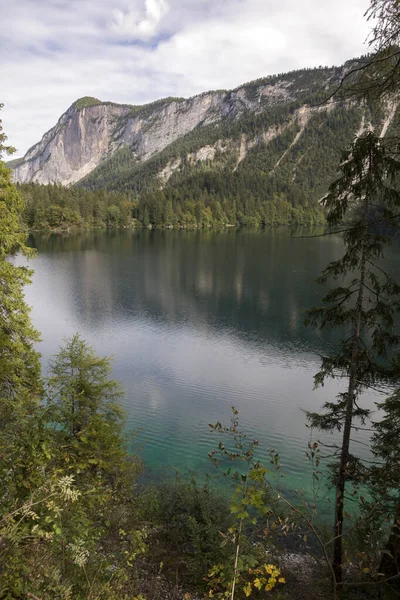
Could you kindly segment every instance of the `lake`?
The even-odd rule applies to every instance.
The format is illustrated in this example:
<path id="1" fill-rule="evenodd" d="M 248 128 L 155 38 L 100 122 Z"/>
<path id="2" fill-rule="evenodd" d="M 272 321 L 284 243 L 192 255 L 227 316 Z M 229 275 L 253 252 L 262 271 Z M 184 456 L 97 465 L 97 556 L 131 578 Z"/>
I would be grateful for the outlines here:
<path id="1" fill-rule="evenodd" d="M 124 405 L 128 416 L 127 427 L 138 431 L 137 444 L 148 466 L 147 477 L 155 480 L 173 475 L 173 468 L 201 475 L 214 472 L 207 454 L 220 440 L 209 432 L 208 423 L 229 422 L 232 405 L 240 410 L 241 424 L 250 437 L 260 440 L 260 456 L 265 458 L 267 450 L 274 447 L 280 454 L 286 486 L 291 490 L 311 487 L 311 467 L 305 455 L 311 431 L 305 427 L 304 410 L 317 410 L 324 401 L 333 399 L 340 389 L 338 382 L 327 382 L 324 388 L 313 391 L 313 376 L 319 368 L 319 355 L 338 339 L 332 332 L 323 339 L 319 331 L 303 326 L 305 310 L 320 303 L 323 290 L 314 281 L 327 263 L 339 257 L 343 249 L 340 236 L 297 237 L 306 233 L 280 229 L 255 231 L 229 229 L 221 232 L 154 231 L 97 231 L 71 236 L 33 236 L 30 243 L 38 249 L 37 258 L 30 263 L 35 270 L 32 285 L 26 289 L 27 302 L 31 305 L 33 322 L 43 336 L 39 346 L 45 367 L 48 358 L 56 352 L 64 337 L 78 332 L 102 355 L 114 355 L 113 376 L 123 384 L 125 391 Z M 392 271 L 399 271 L 400 253 L 391 249 L 387 263 Z M 373 407 L 376 396 L 366 393 L 363 404 Z M 356 440 L 364 457 L 367 451 L 362 444 L 364 437 L 359 433 Z"/>

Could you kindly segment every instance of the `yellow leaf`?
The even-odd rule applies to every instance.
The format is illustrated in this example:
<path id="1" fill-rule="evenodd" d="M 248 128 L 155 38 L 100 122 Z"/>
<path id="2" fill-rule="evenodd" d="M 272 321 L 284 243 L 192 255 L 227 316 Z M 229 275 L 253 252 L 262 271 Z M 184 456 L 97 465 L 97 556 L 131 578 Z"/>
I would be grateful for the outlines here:
<path id="1" fill-rule="evenodd" d="M 251 595 L 252 589 L 251 585 L 248 581 L 244 586 L 243 589 L 244 592 L 247 598 L 248 597 Z"/>
<path id="2" fill-rule="evenodd" d="M 259 578 L 256 578 L 253 583 L 254 583 L 254 585 L 259 591 L 262 587 L 262 583 Z"/>

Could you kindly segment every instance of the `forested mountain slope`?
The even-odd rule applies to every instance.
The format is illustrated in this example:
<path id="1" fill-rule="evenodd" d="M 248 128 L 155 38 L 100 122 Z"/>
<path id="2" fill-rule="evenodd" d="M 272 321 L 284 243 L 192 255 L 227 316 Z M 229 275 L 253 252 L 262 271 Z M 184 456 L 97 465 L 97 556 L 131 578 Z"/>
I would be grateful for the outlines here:
<path id="1" fill-rule="evenodd" d="M 362 105 L 356 101 L 325 102 L 344 74 L 352 66 L 350 62 L 341 67 L 307 69 L 257 80 L 230 91 L 209 92 L 189 99 L 169 98 L 142 106 L 119 105 L 90 98 L 80 99 L 71 106 L 55 126 L 21 159 L 9 165 L 14 169 L 14 180 L 20 183 L 44 183 L 75 184 L 88 190 L 101 189 L 126 193 L 140 199 L 136 216 L 143 224 L 201 226 L 213 221 L 251 223 L 319 222 L 323 216 L 317 203 L 334 177 L 341 151 L 351 142 L 355 134 L 371 126 L 385 135 L 399 125 L 398 102 L 394 99 L 373 105 Z"/>

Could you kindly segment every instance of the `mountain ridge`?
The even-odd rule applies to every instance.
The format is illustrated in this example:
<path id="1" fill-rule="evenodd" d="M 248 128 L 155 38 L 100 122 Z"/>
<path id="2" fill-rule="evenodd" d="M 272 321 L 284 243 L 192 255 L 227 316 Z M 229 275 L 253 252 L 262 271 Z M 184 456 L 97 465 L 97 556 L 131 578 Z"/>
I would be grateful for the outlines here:
<path id="1" fill-rule="evenodd" d="M 327 101 L 353 63 L 349 61 L 342 66 L 300 70 L 259 79 L 228 91 L 205 92 L 187 99 L 169 97 L 146 105 L 121 105 L 88 97 L 78 99 L 60 118 L 57 124 L 21 160 L 14 162 L 14 179 L 20 183 L 55 183 L 93 191 L 101 190 L 126 194 L 136 204 L 131 216 L 144 224 L 193 227 L 206 226 L 211 222 L 250 224 L 322 222 L 323 216 L 319 201 L 336 175 L 342 151 L 364 130 L 372 128 L 387 136 L 400 131 L 399 98 L 391 98 L 384 102 L 361 102 L 354 99 Z M 91 218 L 94 223 L 106 222 L 94 214 Z M 38 198 L 45 198 L 42 193 L 31 192 Z"/>
<path id="2" fill-rule="evenodd" d="M 14 169 L 14 178 L 16 182 L 60 183 L 66 185 L 77 182 L 94 170 L 102 161 L 110 157 L 120 148 L 131 145 L 138 161 L 144 161 L 196 127 L 218 122 L 227 118 L 234 119 L 246 112 L 257 114 L 268 108 L 295 100 L 302 93 L 298 85 L 292 94 L 294 80 L 309 70 L 300 70 L 286 74 L 267 76 L 242 85 L 232 90 L 219 90 L 203 92 L 187 99 L 168 97 L 143 105 L 120 104 L 109 101 L 101 101 L 96 98 L 86 97 L 76 100 L 61 116 L 55 126 L 45 133 L 41 140 L 29 149 L 23 158 L 19 160 Z M 341 67 L 320 69 L 320 71 L 338 78 Z M 160 132 L 156 120 L 164 122 Z M 91 122 L 97 123 L 97 132 L 91 126 Z"/>

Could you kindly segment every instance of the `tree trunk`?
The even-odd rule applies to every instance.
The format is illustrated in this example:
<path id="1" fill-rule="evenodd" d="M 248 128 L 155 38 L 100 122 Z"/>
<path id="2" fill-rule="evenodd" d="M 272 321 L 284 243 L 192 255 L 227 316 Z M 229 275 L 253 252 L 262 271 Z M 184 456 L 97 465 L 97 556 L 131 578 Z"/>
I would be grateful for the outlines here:
<path id="1" fill-rule="evenodd" d="M 360 268 L 360 283 L 356 306 L 354 331 L 353 335 L 351 363 L 350 367 L 348 389 L 346 395 L 346 412 L 343 433 L 340 463 L 336 486 L 335 511 L 334 529 L 333 556 L 332 565 L 336 580 L 336 584 L 341 585 L 343 578 L 343 524 L 345 487 L 347 476 L 346 472 L 350 455 L 349 450 L 353 411 L 354 402 L 357 384 L 358 365 L 361 321 L 363 305 L 366 262 L 365 249 L 363 248 L 361 257 Z M 367 234 L 368 228 L 367 219 L 365 216 L 365 234 Z"/>

